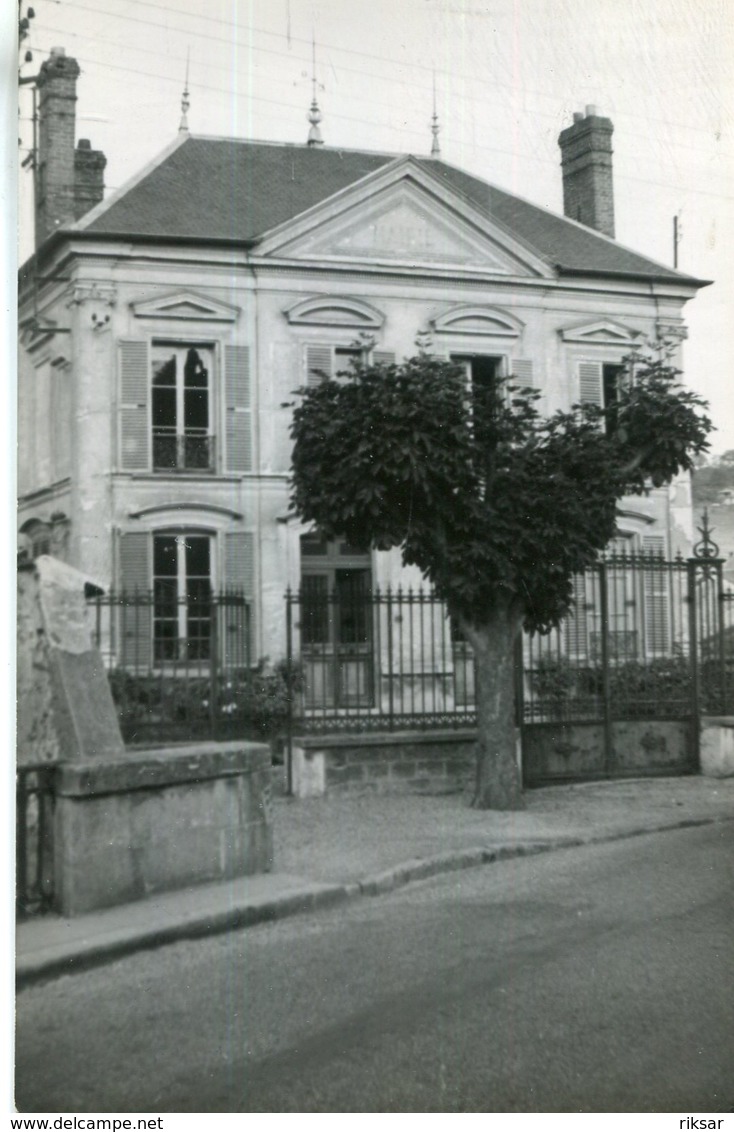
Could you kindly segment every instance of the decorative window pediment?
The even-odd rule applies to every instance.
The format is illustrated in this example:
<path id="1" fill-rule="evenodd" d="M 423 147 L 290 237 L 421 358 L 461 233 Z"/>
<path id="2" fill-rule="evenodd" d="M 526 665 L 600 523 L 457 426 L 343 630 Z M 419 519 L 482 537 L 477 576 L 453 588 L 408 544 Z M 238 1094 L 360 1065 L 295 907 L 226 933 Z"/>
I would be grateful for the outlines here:
<path id="1" fill-rule="evenodd" d="M 654 525 L 655 519 L 649 515 L 643 512 L 635 510 L 627 510 L 617 509 L 617 516 L 621 519 L 636 522 L 641 525 Z"/>
<path id="2" fill-rule="evenodd" d="M 144 318 L 192 321 L 201 322 L 232 323 L 237 320 L 240 308 L 204 297 L 193 292 L 187 291 L 130 304 L 135 318 Z"/>
<path id="3" fill-rule="evenodd" d="M 242 513 L 228 507 L 220 505 L 195 501 L 181 501 L 174 504 L 167 503 L 150 505 L 139 510 L 129 512 L 129 519 L 145 519 L 151 516 L 156 516 L 157 520 L 167 515 L 176 520 L 171 526 L 181 525 L 192 526 L 192 515 L 201 513 L 204 518 L 208 515 L 241 521 L 244 517 Z M 182 515 L 186 512 L 186 518 L 182 521 Z"/>
<path id="4" fill-rule="evenodd" d="M 430 321 L 435 332 L 440 333 L 478 335 L 499 338 L 518 338 L 525 325 L 514 316 L 500 309 L 480 306 L 461 306 L 452 308 Z"/>
<path id="5" fill-rule="evenodd" d="M 610 320 L 598 320 L 590 323 L 585 323 L 561 329 L 559 333 L 564 342 L 574 343 L 586 345 L 619 346 L 631 349 L 638 348 L 642 345 L 642 332 L 630 328 L 620 323 Z"/>
<path id="6" fill-rule="evenodd" d="M 380 330 L 384 323 L 384 315 L 379 310 L 360 300 L 338 296 L 319 296 L 300 301 L 286 310 L 284 314 L 291 325 L 346 327 L 364 330 Z"/>

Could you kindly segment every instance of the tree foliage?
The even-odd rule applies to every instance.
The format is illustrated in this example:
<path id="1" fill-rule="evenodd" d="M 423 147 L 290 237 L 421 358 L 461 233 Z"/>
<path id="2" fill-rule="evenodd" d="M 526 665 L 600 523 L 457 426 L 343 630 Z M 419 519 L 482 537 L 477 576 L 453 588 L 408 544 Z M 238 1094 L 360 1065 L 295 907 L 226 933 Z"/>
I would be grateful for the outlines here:
<path id="1" fill-rule="evenodd" d="M 680 375 L 661 350 L 629 358 L 614 402 L 606 409 L 583 403 L 545 417 L 539 410 L 540 393 L 500 378 L 490 387 L 470 387 L 463 367 L 421 353 L 400 365 L 357 365 L 351 373 L 303 390 L 293 413 L 293 505 L 304 520 L 314 523 L 327 537 L 347 537 L 356 545 L 381 549 L 400 546 L 405 564 L 417 564 L 465 627 L 490 626 L 499 609 L 513 608 L 529 630 L 545 631 L 557 624 L 571 606 L 573 574 L 590 565 L 615 533 L 617 502 L 624 496 L 643 494 L 693 466 L 694 459 L 706 450 L 710 422 L 704 413 L 705 401 L 679 384 Z"/>

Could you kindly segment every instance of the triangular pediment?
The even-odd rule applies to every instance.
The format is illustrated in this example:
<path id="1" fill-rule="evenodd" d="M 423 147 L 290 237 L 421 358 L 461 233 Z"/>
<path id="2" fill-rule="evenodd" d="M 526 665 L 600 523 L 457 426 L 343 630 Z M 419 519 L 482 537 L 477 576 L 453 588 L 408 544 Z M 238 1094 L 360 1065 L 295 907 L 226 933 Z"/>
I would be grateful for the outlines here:
<path id="1" fill-rule="evenodd" d="M 218 322 L 235 322 L 239 313 L 239 308 L 188 291 L 184 291 L 130 304 L 135 317 L 140 318 Z"/>
<path id="2" fill-rule="evenodd" d="M 561 329 L 560 334 L 563 342 L 577 343 L 588 345 L 621 346 L 633 348 L 641 344 L 642 332 L 611 320 L 597 320 L 593 322 L 586 322 Z"/>
<path id="3" fill-rule="evenodd" d="M 548 275 L 548 267 L 506 232 L 472 210 L 462 199 L 433 182 L 432 178 L 407 162 L 365 179 L 358 186 L 337 195 L 262 240 L 258 254 L 283 258 L 319 260 L 335 263 L 358 262 L 415 268 L 458 269 L 509 276 Z"/>

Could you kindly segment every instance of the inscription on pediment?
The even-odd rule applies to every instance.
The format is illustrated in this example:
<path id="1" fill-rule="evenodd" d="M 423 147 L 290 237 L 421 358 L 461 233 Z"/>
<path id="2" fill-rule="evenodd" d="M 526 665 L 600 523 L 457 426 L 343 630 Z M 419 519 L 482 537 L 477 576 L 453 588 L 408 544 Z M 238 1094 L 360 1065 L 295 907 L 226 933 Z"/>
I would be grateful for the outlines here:
<path id="1" fill-rule="evenodd" d="M 355 253 L 382 258 L 413 258 L 421 260 L 439 260 L 459 262 L 470 262 L 476 258 L 476 249 L 454 232 L 450 232 L 420 210 L 406 202 L 375 218 L 368 223 L 344 234 L 332 244 L 333 251 L 346 254 Z"/>
<path id="2" fill-rule="evenodd" d="M 505 274 L 527 273 L 527 269 L 487 235 L 413 189 L 402 186 L 380 201 L 369 202 L 332 221 L 327 220 L 312 231 L 280 246 L 276 253 L 288 256 L 314 256 L 338 259 L 350 259 L 465 266 Z"/>

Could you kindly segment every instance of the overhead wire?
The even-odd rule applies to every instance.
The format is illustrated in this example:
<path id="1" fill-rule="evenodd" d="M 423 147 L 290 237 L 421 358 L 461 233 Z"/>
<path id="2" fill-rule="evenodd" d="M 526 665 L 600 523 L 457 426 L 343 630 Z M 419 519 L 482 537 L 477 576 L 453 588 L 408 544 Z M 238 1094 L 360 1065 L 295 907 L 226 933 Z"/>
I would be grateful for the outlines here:
<path id="1" fill-rule="evenodd" d="M 413 60 L 408 64 L 401 60 L 324 42 L 318 45 L 324 49 L 375 60 L 385 65 L 409 66 L 432 76 L 434 72 L 449 78 L 455 78 L 455 71 L 420 63 Z M 82 3 L 78 0 L 64 0 L 64 5 L 104 16 L 163 30 L 170 31 L 170 24 L 161 23 L 119 12 L 110 11 Z M 233 28 L 237 26 L 230 21 L 206 14 L 200 15 L 184 9 L 170 7 L 143 0 L 127 0 L 148 9 L 153 8 L 163 12 L 199 19 Z M 244 47 L 250 52 L 273 55 L 283 59 L 283 51 L 227 38 L 196 30 L 197 38 L 232 46 Z M 673 127 L 677 130 L 684 129 L 700 132 L 700 126 L 689 126 L 679 121 L 673 122 L 668 119 L 647 116 L 645 120 Z M 390 81 L 389 77 L 375 76 L 374 72 L 365 71 L 340 63 L 340 69 L 382 81 Z M 491 87 L 501 96 L 507 87 L 500 83 L 495 84 L 480 76 L 472 76 L 472 81 L 486 87 Z M 554 92 L 533 89 L 523 85 L 523 93 L 557 101 L 559 96 Z M 249 31 L 283 40 L 284 34 L 252 26 Z M 495 106 L 495 101 L 473 95 L 471 100 Z M 302 43 L 310 48 L 311 40 L 291 35 L 291 41 Z M 558 114 L 534 110 L 535 114 L 557 120 Z M 310 58 L 294 56 L 294 60 L 310 67 Z M 617 115 L 623 117 L 639 117 L 619 109 Z M 426 86 L 419 88 L 431 93 L 432 87 Z M 62 0 L 49 0 L 59 5 Z"/>
<path id="2" fill-rule="evenodd" d="M 264 103 L 293 111 L 292 104 L 245 92 L 235 92 L 231 88 L 217 87 L 208 84 L 200 83 L 190 79 L 189 83 L 190 87 L 228 95 L 235 98 Z M 100 61 L 79 56 L 77 60 L 87 66 L 98 67 L 105 71 L 112 69 L 173 84 L 180 84 L 180 78 L 164 75 Z M 734 199 L 722 193 L 692 187 L 672 186 L 668 183 L 621 172 L 616 168 L 614 177 L 667 188 L 677 187 L 679 191 L 729 199 Z M 519 155 L 517 150 L 509 150 L 494 146 L 488 146 L 478 142 L 470 142 L 471 149 L 518 158 L 520 155 L 523 161 L 530 161 L 539 165 L 546 165 L 546 159 L 533 154 L 525 153 Z M 423 132 L 407 126 L 396 126 L 390 123 L 382 123 L 380 127 L 399 133 L 423 137 Z M 364 125 L 363 119 L 330 111 L 330 117 L 339 120 Z"/>
<path id="3" fill-rule="evenodd" d="M 272 99 L 262 95 L 256 95 L 249 91 L 241 92 L 229 88 L 191 80 L 189 84 L 197 89 L 225 95 L 239 99 L 245 99 L 249 102 L 257 102 L 293 111 L 293 105 L 277 99 Z M 180 78 L 126 66 L 118 63 L 111 63 L 85 57 L 80 57 L 79 61 L 87 66 L 98 67 L 104 70 L 112 69 L 153 79 L 157 82 L 163 82 L 175 84 L 180 83 Z M 539 165 L 547 163 L 545 158 L 527 151 L 519 155 L 517 149 L 508 150 L 497 146 L 488 146 L 476 141 L 465 142 L 473 149 L 485 152 L 515 157 L 521 156 L 523 161 L 531 161 Z M 121 19 L 126 19 L 149 26 L 167 27 L 164 25 L 155 25 L 150 21 L 127 15 L 112 12 L 108 13 L 80 3 L 76 0 L 64 0 L 72 6 Z M 402 135 L 423 136 L 423 132 L 406 124 L 397 126 L 389 122 L 382 122 L 381 127 Z M 624 173 L 617 168 L 614 174 L 620 178 L 668 188 L 673 187 L 669 183 Z M 725 194 L 715 191 L 701 189 L 697 187 L 679 187 L 680 191 L 691 192 L 707 196 L 731 198 Z M 101 39 L 106 42 L 113 42 L 100 37 L 87 36 L 79 32 L 71 32 L 71 29 L 61 29 L 49 27 L 48 32 L 63 34 L 69 34 L 94 41 Z M 342 121 L 364 125 L 364 119 L 331 111 L 329 117 Z M 670 162 L 680 176 L 679 164 L 667 139 L 657 139 L 670 151 Z M 277 52 L 270 49 L 249 45 L 235 44 L 239 46 L 247 46 L 249 50 L 274 54 L 282 59 L 282 52 Z M 146 5 L 163 11 L 179 13 L 182 9 L 171 9 L 157 4 Z M 687 146 L 683 143 L 676 143 L 676 148 L 685 147 L 708 157 L 707 152 L 694 147 Z M 223 40 L 219 37 L 196 34 L 200 37 L 209 38 L 232 46 L 231 42 Z M 143 48 L 133 46 L 130 50 L 149 53 Z M 374 104 L 393 107 L 394 103 L 379 102 Z M 349 51 L 350 53 L 368 56 L 370 53 Z M 557 121 L 559 115 L 543 115 Z M 228 21 L 216 20 L 214 21 L 232 26 Z M 296 57 L 296 62 L 307 64 L 308 60 L 300 60 Z M 488 101 L 472 96 L 472 101 Z M 420 64 L 414 64 L 421 69 L 429 69 Z M 129 0 L 129 2 L 140 3 L 143 0 Z M 635 154 L 629 153 L 628 157 L 634 160 Z M 373 80 L 378 76 L 369 75 Z M 517 122 L 521 129 L 523 124 Z M 448 117 L 449 124 L 453 119 Z M 51 1 L 59 4 L 59 0 Z M 278 33 L 264 33 L 274 35 Z M 354 73 L 366 73 L 358 71 Z"/>

